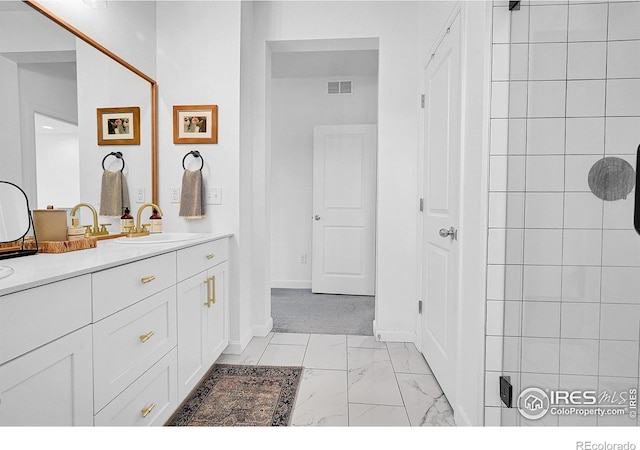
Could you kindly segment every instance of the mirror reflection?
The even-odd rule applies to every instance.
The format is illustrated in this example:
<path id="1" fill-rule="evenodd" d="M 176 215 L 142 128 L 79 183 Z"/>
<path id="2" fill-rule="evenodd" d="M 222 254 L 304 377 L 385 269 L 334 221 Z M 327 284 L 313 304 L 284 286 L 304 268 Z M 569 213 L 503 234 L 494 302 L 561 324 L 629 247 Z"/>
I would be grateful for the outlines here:
<path id="1" fill-rule="evenodd" d="M 0 179 L 12 182 L 23 188 L 31 204 L 43 210 L 48 205 L 68 209 L 83 201 L 99 207 L 102 170 L 119 170 L 118 161 L 110 161 L 115 167 L 102 167 L 101 163 L 105 155 L 114 151 L 122 152 L 127 164 L 124 174 L 127 178 L 131 198 L 144 202 L 154 200 L 155 150 L 152 135 L 154 131 L 151 94 L 155 86 L 143 77 L 106 55 L 44 15 L 21 2 L 0 2 L 0 76 L 4 82 L 0 85 L 0 96 L 7 101 L 8 107 L 0 109 L 0 132 L 4 137 Z M 125 107 L 136 106 L 140 108 L 140 145 L 98 145 L 96 112 L 98 108 Z"/>

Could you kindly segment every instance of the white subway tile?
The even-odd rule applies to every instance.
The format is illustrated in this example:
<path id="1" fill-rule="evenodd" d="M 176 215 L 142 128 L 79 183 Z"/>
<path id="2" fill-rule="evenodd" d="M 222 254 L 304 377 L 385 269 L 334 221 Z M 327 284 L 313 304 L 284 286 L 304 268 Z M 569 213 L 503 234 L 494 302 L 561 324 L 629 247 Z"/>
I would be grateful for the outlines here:
<path id="1" fill-rule="evenodd" d="M 603 224 L 605 229 L 615 229 L 634 230 L 634 216 L 635 192 L 631 192 L 626 199 L 622 199 L 615 201 L 604 201 L 604 219 Z"/>
<path id="2" fill-rule="evenodd" d="M 640 305 L 618 304 L 601 304 L 601 311 L 600 339 L 639 341 L 638 340 L 640 329 Z"/>
<path id="3" fill-rule="evenodd" d="M 498 407 L 502 404 L 500 397 L 500 390 L 499 377 L 501 376 L 501 372 L 486 372 L 485 383 L 485 406 L 489 406 Z"/>
<path id="4" fill-rule="evenodd" d="M 595 118 L 566 118 L 566 154 L 595 154 L 602 155 L 605 141 L 605 135 L 604 131 L 605 125 L 605 117 L 599 117 Z"/>
<path id="5" fill-rule="evenodd" d="M 484 424 L 485 427 L 501 426 L 501 409 L 503 408 L 497 407 L 485 407 Z"/>
<path id="6" fill-rule="evenodd" d="M 589 229 L 601 229 L 603 221 L 603 201 L 591 193 L 573 192 L 568 192 L 564 194 L 564 228 Z"/>
<path id="7" fill-rule="evenodd" d="M 505 264 L 506 256 L 506 229 L 490 229 L 488 236 L 488 264 L 495 265 Z"/>
<path id="8" fill-rule="evenodd" d="M 562 192 L 564 185 L 564 162 L 565 160 L 563 156 L 535 156 L 526 156 L 526 190 L 529 192 Z"/>
<path id="9" fill-rule="evenodd" d="M 596 303 L 563 303 L 562 306 L 561 338 L 572 338 L 595 339 L 599 339 L 600 305 Z"/>
<path id="10" fill-rule="evenodd" d="M 521 346 L 522 336 L 513 337 L 505 336 L 502 341 L 504 347 L 503 351 L 502 370 L 505 372 L 511 372 L 520 371 L 521 363 L 521 354 L 522 356 Z"/>
<path id="11" fill-rule="evenodd" d="M 523 304 L 523 312 L 522 333 L 523 337 L 560 337 L 560 302 L 531 302 L 525 301 Z"/>
<path id="12" fill-rule="evenodd" d="M 603 230 L 603 255 L 602 264 L 606 266 L 627 266 L 640 267 L 640 239 L 635 230 Z"/>
<path id="13" fill-rule="evenodd" d="M 505 300 L 522 300 L 522 291 L 523 269 L 523 265 L 507 265 L 505 268 Z"/>
<path id="14" fill-rule="evenodd" d="M 560 345 L 560 373 L 574 375 L 598 375 L 598 349 L 599 341 L 586 339 L 562 339 Z"/>
<path id="15" fill-rule="evenodd" d="M 599 376 L 605 376 L 628 377 L 638 377 L 638 341 L 622 341 L 600 340 L 599 363 Z"/>
<path id="16" fill-rule="evenodd" d="M 567 82 L 567 102 L 566 113 L 567 117 L 584 117 L 605 116 L 605 80 L 571 80 Z"/>
<path id="17" fill-rule="evenodd" d="M 523 291 L 523 300 L 529 301 L 560 302 L 561 298 L 562 274 L 562 266 L 524 266 Z"/>
<path id="18" fill-rule="evenodd" d="M 497 81 L 492 82 L 491 103 L 491 118 L 509 118 L 509 113 L 508 109 L 509 105 L 509 82 Z"/>
<path id="19" fill-rule="evenodd" d="M 528 117 L 532 118 L 541 117 L 565 117 L 565 107 L 566 81 L 530 81 L 528 84 L 528 98 L 524 97 L 528 102 Z"/>
<path id="20" fill-rule="evenodd" d="M 607 154 L 629 154 L 636 155 L 640 142 L 640 117 L 608 117 L 606 120 L 606 140 L 605 149 Z"/>
<path id="21" fill-rule="evenodd" d="M 506 228 L 524 228 L 524 204 L 525 192 L 508 192 L 506 195 Z"/>
<path id="22" fill-rule="evenodd" d="M 509 124 L 508 119 L 491 119 L 491 140 L 490 155 L 507 155 L 508 151 L 509 131 Z"/>
<path id="23" fill-rule="evenodd" d="M 569 6 L 569 13 L 568 38 L 570 42 L 581 41 L 606 41 L 607 37 L 607 3 L 599 4 L 577 4 Z"/>
<path id="24" fill-rule="evenodd" d="M 494 43 L 510 43 L 510 30 L 511 12 L 506 8 L 493 8 L 493 30 L 492 37 Z"/>
<path id="25" fill-rule="evenodd" d="M 522 264 L 523 260 L 523 240 L 524 230 L 520 229 L 506 229 L 505 250 L 505 264 Z"/>
<path id="26" fill-rule="evenodd" d="M 508 117 L 513 118 L 523 118 L 527 116 L 527 105 L 530 100 L 528 90 L 528 83 L 525 81 L 511 81 L 509 84 L 509 96 Z"/>
<path id="27" fill-rule="evenodd" d="M 492 81 L 509 81 L 509 55 L 510 53 L 509 44 L 493 44 L 492 65 Z"/>
<path id="28" fill-rule="evenodd" d="M 529 80 L 562 80 L 566 79 L 567 54 L 567 47 L 566 43 L 533 43 L 529 45 Z"/>
<path id="29" fill-rule="evenodd" d="M 503 342 L 503 338 L 498 336 L 486 336 L 486 370 L 491 371 L 502 371 L 502 360 Z"/>
<path id="30" fill-rule="evenodd" d="M 525 193 L 525 224 L 526 228 L 563 228 L 563 209 L 564 197 L 562 193 L 529 193 Z"/>
<path id="31" fill-rule="evenodd" d="M 504 306 L 504 301 L 487 301 L 486 325 L 486 329 L 487 335 L 492 336 L 503 336 Z"/>
<path id="32" fill-rule="evenodd" d="M 614 41 L 608 43 L 607 60 L 607 78 L 640 78 L 640 39 L 633 41 Z"/>
<path id="33" fill-rule="evenodd" d="M 568 79 L 605 79 L 607 71 L 606 61 L 607 55 L 607 44 L 604 42 L 573 42 L 568 44 L 568 52 L 567 75 Z"/>
<path id="34" fill-rule="evenodd" d="M 540 229 L 526 229 L 524 238 L 525 242 L 524 259 L 524 263 L 528 265 L 560 265 L 562 262 L 562 230 Z"/>
<path id="35" fill-rule="evenodd" d="M 607 81 L 607 93 L 606 116 L 640 116 L 640 79 L 613 79 Z"/>
<path id="36" fill-rule="evenodd" d="M 504 328 L 503 332 L 504 336 L 517 337 L 522 335 L 522 301 L 504 301 Z"/>
<path id="37" fill-rule="evenodd" d="M 600 302 L 601 267 L 581 266 L 563 266 L 562 275 L 562 302 Z"/>
<path id="38" fill-rule="evenodd" d="M 615 40 L 625 40 L 640 39 L 640 28 L 638 25 L 640 22 L 640 2 L 632 2 L 630 3 L 611 3 L 609 9 L 609 15 L 608 38 L 610 41 Z"/>
<path id="39" fill-rule="evenodd" d="M 602 303 L 621 303 L 640 304 L 640 267 L 602 267 Z"/>
<path id="40" fill-rule="evenodd" d="M 529 55 L 529 44 L 523 44 L 513 43 L 510 48 L 510 80 L 515 81 L 522 81 L 528 79 Z"/>
<path id="41" fill-rule="evenodd" d="M 505 265 L 495 265 L 491 264 L 487 266 L 487 300 L 503 300 L 505 297 Z"/>
<path id="42" fill-rule="evenodd" d="M 565 160 L 566 169 L 565 172 L 565 191 L 570 192 L 591 192 L 588 182 L 588 174 L 594 164 L 602 158 L 598 155 L 566 155 Z"/>
<path id="43" fill-rule="evenodd" d="M 597 230 L 565 229 L 563 235 L 563 264 L 575 266 L 584 265 L 600 265 L 602 261 L 602 230 Z"/>
<path id="44" fill-rule="evenodd" d="M 554 338 L 536 338 L 522 337 L 522 371 L 527 372 L 551 374 L 559 374 L 559 369 L 560 339 Z M 525 387 L 524 379 L 522 386 Z"/>
<path id="45" fill-rule="evenodd" d="M 489 228 L 506 228 L 507 223 L 506 219 L 507 213 L 507 192 L 490 192 L 489 197 Z"/>
<path id="46" fill-rule="evenodd" d="M 538 119 L 530 119 L 527 123 L 527 155 L 541 155 L 564 154 L 565 140 L 565 118 L 540 118 Z"/>
<path id="47" fill-rule="evenodd" d="M 508 155 L 524 155 L 526 152 L 526 138 L 527 134 L 526 125 L 526 119 L 522 118 L 517 118 L 513 119 L 509 119 Z"/>
<path id="48" fill-rule="evenodd" d="M 543 6 L 530 6 L 530 28 L 529 37 L 531 42 L 566 42 L 567 38 L 567 21 L 568 5 L 545 5 Z"/>
<path id="49" fill-rule="evenodd" d="M 517 14 L 510 13 L 511 26 L 510 41 L 512 43 L 527 43 L 529 40 L 530 7 L 523 4 Z"/>

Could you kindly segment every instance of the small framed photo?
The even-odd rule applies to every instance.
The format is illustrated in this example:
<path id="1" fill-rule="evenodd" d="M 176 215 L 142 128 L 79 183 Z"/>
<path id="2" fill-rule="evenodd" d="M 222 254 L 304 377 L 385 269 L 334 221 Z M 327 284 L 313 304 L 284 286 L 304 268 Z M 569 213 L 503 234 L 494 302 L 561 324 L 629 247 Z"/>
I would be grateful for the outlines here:
<path id="1" fill-rule="evenodd" d="M 217 105 L 184 105 L 180 106 L 174 105 L 173 110 L 174 144 L 216 144 L 218 141 L 218 109 Z"/>
<path id="2" fill-rule="evenodd" d="M 98 145 L 140 145 L 140 107 L 119 107 L 117 108 L 97 108 Z"/>

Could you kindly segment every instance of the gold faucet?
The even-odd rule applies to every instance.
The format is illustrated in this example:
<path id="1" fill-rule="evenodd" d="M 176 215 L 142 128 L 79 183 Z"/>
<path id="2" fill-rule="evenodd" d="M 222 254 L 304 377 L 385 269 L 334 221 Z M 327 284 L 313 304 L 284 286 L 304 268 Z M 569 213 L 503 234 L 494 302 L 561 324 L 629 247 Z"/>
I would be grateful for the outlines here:
<path id="1" fill-rule="evenodd" d="M 80 207 L 84 206 L 90 209 L 92 213 L 93 217 L 93 227 L 89 225 L 84 226 L 86 229 L 85 236 L 96 236 L 107 235 L 109 234 L 105 227 L 109 224 L 101 224 L 101 227 L 98 223 L 98 216 L 97 212 L 94 207 L 87 203 L 80 203 L 73 207 L 70 214 L 72 218 L 75 218 L 75 213 Z"/>
<path id="2" fill-rule="evenodd" d="M 134 225 L 133 229 L 130 229 L 127 235 L 128 238 L 144 236 L 149 235 L 149 232 L 147 228 L 150 224 L 141 224 L 141 213 L 146 207 L 150 207 L 156 209 L 161 216 L 163 215 L 162 211 L 159 206 L 153 203 L 146 203 L 141 205 L 137 213 L 137 220 Z"/>

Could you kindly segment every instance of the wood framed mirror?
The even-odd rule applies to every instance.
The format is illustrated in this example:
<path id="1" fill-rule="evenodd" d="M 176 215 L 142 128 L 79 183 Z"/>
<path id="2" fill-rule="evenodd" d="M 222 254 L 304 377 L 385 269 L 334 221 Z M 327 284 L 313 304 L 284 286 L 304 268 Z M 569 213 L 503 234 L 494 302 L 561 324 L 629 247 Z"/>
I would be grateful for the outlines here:
<path id="1" fill-rule="evenodd" d="M 34 57 L 57 58 L 68 57 L 67 66 L 73 66 L 77 86 L 68 91 L 77 96 L 75 118 L 65 118 L 65 110 L 53 101 L 38 110 L 31 107 L 52 89 L 43 86 L 38 93 L 24 101 L 18 98 L 22 92 L 32 92 L 18 85 L 21 79 L 3 89 L 10 93 L 16 92 L 16 97 L 2 115 L 5 125 L 16 137 L 4 140 L 7 151 L 5 171 L 0 170 L 0 179 L 12 181 L 23 187 L 35 207 L 44 207 L 40 199 L 42 192 L 38 189 L 40 165 L 52 173 L 51 159 L 43 164 L 36 148 L 36 128 L 45 128 L 49 123 L 48 110 L 53 110 L 55 119 L 57 109 L 62 110 L 62 121 L 78 127 L 80 136 L 78 151 L 84 159 L 77 170 L 81 182 L 77 181 L 82 202 L 98 203 L 99 197 L 100 178 L 103 168 L 100 163 L 105 155 L 117 147 L 101 147 L 97 140 L 96 121 L 96 109 L 117 106 L 141 106 L 141 145 L 120 145 L 127 160 L 127 170 L 132 170 L 128 188 L 132 194 L 141 188 L 145 191 L 144 201 L 158 202 L 157 96 L 157 85 L 156 81 L 100 43 L 57 15 L 37 1 L 26 0 L 19 2 L 5 2 L 0 12 L 8 18 L 0 17 L 5 33 L 13 33 L 10 40 L 0 47 L 0 69 L 17 79 L 24 73 L 32 76 L 34 64 L 22 70 L 19 66 L 35 62 Z M 35 45 L 26 47 L 44 27 L 58 34 L 64 33 L 72 43 L 70 51 L 50 51 L 53 47 L 45 37 L 41 52 Z M 11 18 L 11 14 L 31 16 L 33 26 L 27 28 Z M 57 195 L 52 202 L 57 207 L 72 207 L 77 201 L 59 201 Z M 122 90 L 120 80 L 125 77 L 133 85 Z M 58 161 L 68 165 L 66 156 L 57 156 Z M 18 127 L 26 129 L 18 132 L 13 130 Z M 25 112 L 25 103 L 31 109 Z M 15 48 L 9 48 L 8 43 L 14 44 Z M 135 89 L 135 95 L 127 95 Z M 115 94 L 120 87 L 120 96 Z M 25 37 L 15 39 L 16 35 Z"/>

